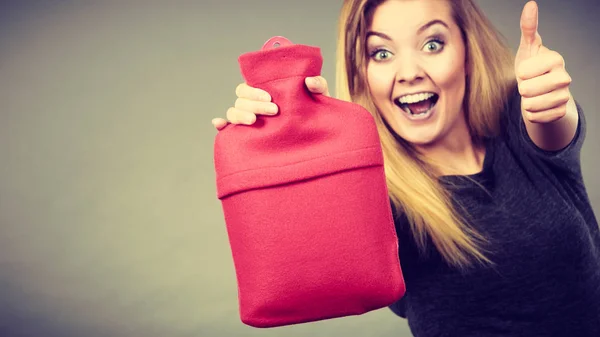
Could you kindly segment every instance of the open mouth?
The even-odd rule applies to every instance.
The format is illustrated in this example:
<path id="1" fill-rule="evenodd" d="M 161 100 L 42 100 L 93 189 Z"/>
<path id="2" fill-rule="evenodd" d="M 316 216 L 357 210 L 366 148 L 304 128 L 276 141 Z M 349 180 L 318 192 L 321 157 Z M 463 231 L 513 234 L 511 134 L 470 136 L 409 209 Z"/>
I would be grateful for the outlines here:
<path id="1" fill-rule="evenodd" d="M 409 114 L 415 116 L 423 116 L 430 112 L 437 102 L 440 95 L 430 92 L 425 92 L 411 95 L 406 95 L 399 97 L 394 100 L 394 103 L 404 111 Z"/>

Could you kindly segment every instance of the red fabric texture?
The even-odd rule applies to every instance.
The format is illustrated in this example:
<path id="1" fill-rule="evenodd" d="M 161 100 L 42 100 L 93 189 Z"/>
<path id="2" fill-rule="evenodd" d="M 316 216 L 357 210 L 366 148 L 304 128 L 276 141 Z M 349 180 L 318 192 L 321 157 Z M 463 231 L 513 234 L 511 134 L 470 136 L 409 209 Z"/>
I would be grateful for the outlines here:
<path id="1" fill-rule="evenodd" d="M 323 65 L 320 48 L 304 45 L 283 45 L 278 48 L 249 52 L 238 57 L 242 74 L 249 85 L 266 90 L 280 109 L 277 116 L 257 116 L 257 122 L 251 126 L 230 124 L 217 134 L 214 146 L 214 159 L 218 197 L 221 201 L 237 278 L 240 319 L 247 325 L 264 328 L 295 324 L 361 314 L 390 305 L 404 295 L 405 287 L 398 254 L 398 242 L 393 223 L 383 167 L 383 157 L 375 123 L 371 115 L 359 105 L 320 95 L 310 95 L 304 84 L 305 77 L 319 75 Z"/>

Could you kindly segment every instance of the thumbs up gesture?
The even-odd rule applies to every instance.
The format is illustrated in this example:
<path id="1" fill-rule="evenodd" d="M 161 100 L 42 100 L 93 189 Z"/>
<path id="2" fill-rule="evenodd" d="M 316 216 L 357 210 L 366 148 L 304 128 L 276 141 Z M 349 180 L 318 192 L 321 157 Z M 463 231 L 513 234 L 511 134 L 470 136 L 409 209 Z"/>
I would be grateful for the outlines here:
<path id="1" fill-rule="evenodd" d="M 541 37 L 538 31 L 538 7 L 535 1 L 530 1 L 524 7 L 520 21 L 521 33 L 520 45 L 515 58 L 515 71 L 519 92 L 521 96 L 521 109 L 523 118 L 533 123 L 548 123 L 556 121 L 564 117 L 567 111 L 567 104 L 571 97 L 569 89 L 571 78 L 565 68 L 564 58 L 558 53 L 543 46 Z"/>

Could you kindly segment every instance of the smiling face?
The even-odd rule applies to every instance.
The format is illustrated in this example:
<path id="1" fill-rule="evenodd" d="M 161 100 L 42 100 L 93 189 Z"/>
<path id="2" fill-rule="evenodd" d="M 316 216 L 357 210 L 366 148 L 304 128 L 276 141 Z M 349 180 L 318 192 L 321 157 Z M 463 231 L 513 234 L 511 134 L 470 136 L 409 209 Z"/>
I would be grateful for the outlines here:
<path id="1" fill-rule="evenodd" d="M 435 146 L 452 140 L 461 141 L 470 135 L 463 109 L 466 77 L 465 48 L 460 29 L 453 20 L 450 5 L 447 1 L 433 0 L 388 0 L 377 7 L 373 12 L 367 35 L 367 80 L 373 101 L 382 116 L 397 135 L 417 147 Z"/>

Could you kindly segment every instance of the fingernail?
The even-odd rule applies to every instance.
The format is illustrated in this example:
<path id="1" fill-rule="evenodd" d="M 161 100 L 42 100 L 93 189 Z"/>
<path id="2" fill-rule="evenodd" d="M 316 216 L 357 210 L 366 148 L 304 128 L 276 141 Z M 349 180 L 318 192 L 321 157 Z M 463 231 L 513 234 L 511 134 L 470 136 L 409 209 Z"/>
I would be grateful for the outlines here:
<path id="1" fill-rule="evenodd" d="M 271 96 L 268 94 L 262 94 L 260 97 L 261 100 L 266 102 L 270 102 L 271 100 Z"/>
<path id="2" fill-rule="evenodd" d="M 317 86 L 320 85 L 320 81 L 317 77 L 313 77 L 311 81 L 312 81 L 313 85 Z"/>
<path id="3" fill-rule="evenodd" d="M 267 106 L 265 110 L 266 113 L 275 114 L 278 112 L 278 106 L 274 104 L 271 104 Z"/>

